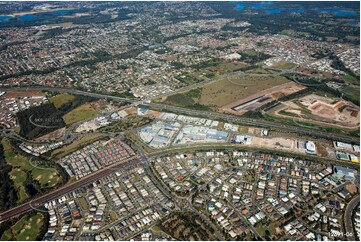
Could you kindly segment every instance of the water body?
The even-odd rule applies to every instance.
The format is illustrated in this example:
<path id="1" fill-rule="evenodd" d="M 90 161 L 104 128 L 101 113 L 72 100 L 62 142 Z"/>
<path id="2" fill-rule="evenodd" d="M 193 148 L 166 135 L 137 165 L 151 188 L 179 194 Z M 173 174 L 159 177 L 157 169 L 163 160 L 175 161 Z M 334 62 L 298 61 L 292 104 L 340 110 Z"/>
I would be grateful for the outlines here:
<path id="1" fill-rule="evenodd" d="M 354 25 L 358 25 L 361 23 L 359 21 L 355 20 L 350 20 L 352 21 L 348 21 L 347 24 Z"/>
<path id="2" fill-rule="evenodd" d="M 0 15 L 0 22 L 1 22 L 9 21 L 7 20 L 12 18 L 12 16 L 4 15 Z"/>
<path id="3" fill-rule="evenodd" d="M 278 8 L 271 6 L 275 3 L 271 1 L 266 1 L 262 2 L 253 3 L 237 2 L 231 2 L 235 4 L 236 4 L 236 9 L 237 11 L 241 11 L 245 9 L 247 7 L 257 10 L 265 10 L 267 14 L 277 14 L 281 12 L 282 11 L 294 12 L 299 13 L 304 11 L 304 7 L 290 8 Z M 315 8 L 314 11 L 321 13 L 330 13 L 336 16 L 337 17 L 354 17 L 359 16 L 359 12 L 350 10 L 342 9 L 327 9 Z"/>
<path id="4" fill-rule="evenodd" d="M 275 9 L 265 9 L 266 13 L 269 14 L 277 14 L 281 12 L 281 9 L 277 8 L 273 8 Z"/>
<path id="5" fill-rule="evenodd" d="M 334 15 L 334 16 L 341 17 L 354 17 L 359 16 L 359 12 L 358 14 L 356 11 L 340 9 L 322 9 L 316 8 L 314 10 L 320 13 L 330 13 Z"/>
<path id="6" fill-rule="evenodd" d="M 36 17 L 35 15 L 31 14 L 25 14 L 27 15 L 23 15 L 16 18 L 20 21 L 31 21 L 35 19 Z"/>
<path id="7" fill-rule="evenodd" d="M 246 7 L 250 7 L 256 9 L 266 9 L 268 5 L 270 5 L 275 4 L 271 1 L 264 1 L 266 2 L 254 3 L 237 2 L 234 2 L 237 4 L 236 9 L 237 11 L 241 11 L 242 10 Z"/>
<path id="8" fill-rule="evenodd" d="M 17 22 L 18 21 L 22 22 L 23 21 L 27 21 L 40 20 L 64 15 L 72 11 L 70 10 L 54 10 L 56 11 L 48 12 L 33 14 L 27 14 L 16 17 L 5 15 L 0 15 L 0 22 L 6 23 L 7 22 L 13 21 Z"/>
<path id="9" fill-rule="evenodd" d="M 236 2 L 232 2 L 236 4 L 236 9 L 237 11 L 241 11 L 245 9 L 247 7 L 249 7 L 256 10 L 265 10 L 267 14 L 278 14 L 282 12 L 280 11 L 285 11 L 294 12 L 298 13 L 304 11 L 304 8 L 300 7 L 301 8 L 275 8 L 271 6 L 275 3 L 271 1 L 265 1 L 263 2 L 254 3 Z"/>
<path id="10" fill-rule="evenodd" d="M 288 9 L 288 11 L 298 13 L 300 13 L 304 11 L 304 8 L 301 7 L 301 8 Z"/>

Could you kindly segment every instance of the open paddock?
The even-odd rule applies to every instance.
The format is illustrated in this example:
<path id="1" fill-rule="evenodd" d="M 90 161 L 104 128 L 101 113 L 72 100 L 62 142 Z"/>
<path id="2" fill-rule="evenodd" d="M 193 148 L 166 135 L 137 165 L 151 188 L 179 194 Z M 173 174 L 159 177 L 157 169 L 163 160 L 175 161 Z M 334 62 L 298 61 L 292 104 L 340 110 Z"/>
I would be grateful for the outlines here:
<path id="1" fill-rule="evenodd" d="M 248 74 L 237 76 L 227 77 L 217 81 L 209 84 L 202 87 L 201 95 L 198 101 L 202 105 L 220 108 L 248 97 L 252 95 L 276 86 L 290 82 L 285 77 L 279 76 L 263 76 Z M 231 107 L 238 105 L 236 104 Z"/>
<path id="2" fill-rule="evenodd" d="M 292 82 L 288 82 L 283 84 L 260 91 L 244 98 L 231 103 L 226 105 L 222 109 L 222 111 L 235 114 L 241 115 L 248 111 L 253 110 L 261 106 L 274 100 L 278 100 L 282 97 L 287 96 L 293 93 L 303 90 L 305 87 L 296 83 Z"/>

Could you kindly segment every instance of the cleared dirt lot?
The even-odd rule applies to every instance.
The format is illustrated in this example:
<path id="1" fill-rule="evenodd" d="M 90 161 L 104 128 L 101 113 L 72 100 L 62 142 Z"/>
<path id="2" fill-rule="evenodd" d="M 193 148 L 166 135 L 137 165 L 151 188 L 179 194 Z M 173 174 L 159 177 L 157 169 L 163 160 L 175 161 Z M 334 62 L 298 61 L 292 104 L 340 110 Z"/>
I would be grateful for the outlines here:
<path id="1" fill-rule="evenodd" d="M 46 141 L 53 140 L 59 138 L 63 136 L 66 130 L 66 128 L 64 127 L 59 129 L 58 129 L 52 132 L 40 137 L 35 140 L 38 141 Z"/>
<path id="2" fill-rule="evenodd" d="M 17 98 L 22 97 L 39 96 L 43 96 L 43 93 L 39 92 L 7 92 L 5 95 L 6 98 Z"/>
<path id="3" fill-rule="evenodd" d="M 276 149 L 283 150 L 291 152 L 301 153 L 299 149 L 297 149 L 296 142 L 298 142 L 294 139 L 286 138 L 280 138 L 260 137 L 253 137 L 252 140 L 252 146 L 265 147 L 263 148 L 272 149 Z"/>

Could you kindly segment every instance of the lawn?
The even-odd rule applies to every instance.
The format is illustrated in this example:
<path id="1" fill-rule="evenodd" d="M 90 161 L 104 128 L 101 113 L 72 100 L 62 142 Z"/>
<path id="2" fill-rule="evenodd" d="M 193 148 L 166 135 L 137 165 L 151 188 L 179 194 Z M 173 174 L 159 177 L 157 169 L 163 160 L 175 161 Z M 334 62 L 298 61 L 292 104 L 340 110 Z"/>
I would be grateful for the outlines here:
<path id="1" fill-rule="evenodd" d="M 291 112 L 288 112 L 284 110 L 280 110 L 279 113 L 279 114 L 293 117 L 298 117 L 300 116 L 296 114 Z"/>
<path id="2" fill-rule="evenodd" d="M 256 231 L 262 235 L 263 237 L 265 234 L 266 230 L 268 230 L 270 232 L 271 236 L 275 234 L 276 230 L 275 229 L 277 225 L 278 227 L 278 222 L 271 222 L 271 223 L 267 225 L 268 224 L 263 224 L 262 221 L 258 223 L 257 223 L 255 227 Z"/>
<path id="3" fill-rule="evenodd" d="M 166 103 L 171 104 L 178 106 L 182 106 L 185 107 L 185 106 L 194 104 L 194 100 L 190 97 L 185 94 L 181 93 L 177 93 L 177 94 L 172 95 L 168 97 L 167 96 Z"/>
<path id="4" fill-rule="evenodd" d="M 91 118 L 97 116 L 98 113 L 97 112 L 89 103 L 86 103 L 74 109 L 68 113 L 63 116 L 63 118 L 65 122 L 68 126 L 79 121 L 86 120 Z"/>
<path id="5" fill-rule="evenodd" d="M 41 188 L 46 188 L 53 187 L 59 183 L 60 181 L 61 183 L 61 178 L 58 174 L 55 168 L 41 168 L 38 167 L 33 169 L 31 171 L 33 179 L 38 180 L 40 184 Z"/>
<path id="6" fill-rule="evenodd" d="M 23 156 L 16 154 L 12 148 L 10 143 L 8 139 L 4 138 L 1 142 L 4 148 L 4 155 L 7 163 L 13 166 L 14 167 L 18 167 L 22 169 L 23 170 L 31 170 L 33 167 L 29 164 L 28 159 Z"/>
<path id="7" fill-rule="evenodd" d="M 44 217 L 41 213 L 37 213 L 33 215 L 26 215 L 21 218 L 16 224 L 9 229 L 5 231 L 1 238 L 1 240 L 5 240 L 10 241 L 8 240 L 27 241 L 32 241 L 36 240 L 37 237 L 40 232 L 42 226 L 44 222 Z"/>
<path id="8" fill-rule="evenodd" d="M 50 98 L 49 101 L 53 103 L 56 108 L 59 108 L 68 102 L 74 99 L 75 97 L 75 96 L 65 93 L 61 93 L 63 94 L 59 94 Z"/>
<path id="9" fill-rule="evenodd" d="M 10 176 L 14 183 L 14 186 L 16 189 L 18 197 L 17 203 L 22 203 L 28 196 L 25 190 L 24 183 L 25 182 L 27 178 L 27 174 L 22 170 L 18 168 L 14 169 L 12 169 L 11 173 L 10 171 Z"/>

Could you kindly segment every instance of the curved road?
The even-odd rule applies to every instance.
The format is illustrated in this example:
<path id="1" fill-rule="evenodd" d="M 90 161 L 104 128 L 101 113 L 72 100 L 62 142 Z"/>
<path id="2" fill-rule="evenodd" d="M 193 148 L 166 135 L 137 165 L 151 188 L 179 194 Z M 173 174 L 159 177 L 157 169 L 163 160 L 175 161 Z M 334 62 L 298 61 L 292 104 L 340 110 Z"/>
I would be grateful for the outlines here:
<path id="1" fill-rule="evenodd" d="M 350 241 L 356 241 L 355 230 L 354 232 L 353 225 L 352 216 L 355 209 L 360 203 L 360 195 L 358 195 L 352 199 L 347 205 L 344 216 L 344 222 L 346 235 L 353 235 L 351 236 L 347 236 L 347 240 Z"/>

